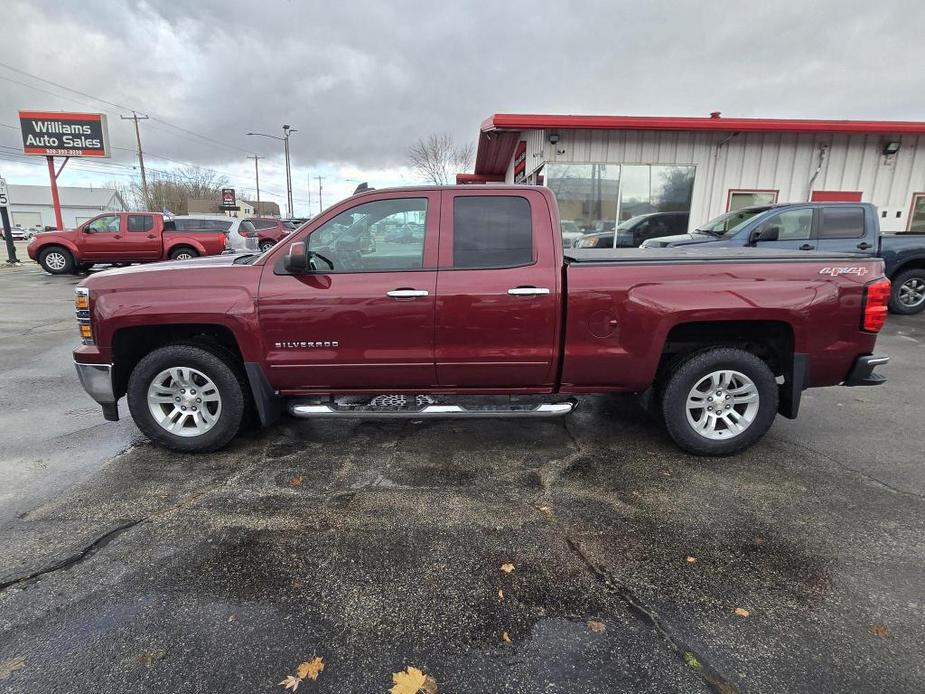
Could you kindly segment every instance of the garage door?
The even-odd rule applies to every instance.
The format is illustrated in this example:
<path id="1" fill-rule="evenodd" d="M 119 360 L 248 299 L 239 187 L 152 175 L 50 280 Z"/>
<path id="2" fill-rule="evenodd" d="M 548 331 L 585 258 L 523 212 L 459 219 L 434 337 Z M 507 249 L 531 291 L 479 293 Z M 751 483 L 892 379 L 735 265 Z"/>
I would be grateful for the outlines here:
<path id="1" fill-rule="evenodd" d="M 42 224 L 41 213 L 37 212 L 22 212 L 12 211 L 12 221 L 13 225 L 19 225 L 24 228 L 32 228 Z"/>

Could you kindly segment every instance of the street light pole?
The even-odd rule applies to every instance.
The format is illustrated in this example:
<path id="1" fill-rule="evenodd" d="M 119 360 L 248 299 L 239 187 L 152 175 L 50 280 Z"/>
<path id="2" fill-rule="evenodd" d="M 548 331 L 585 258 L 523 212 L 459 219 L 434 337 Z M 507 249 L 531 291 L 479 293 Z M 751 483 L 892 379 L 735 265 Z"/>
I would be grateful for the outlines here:
<path id="1" fill-rule="evenodd" d="M 245 134 L 249 136 L 260 136 L 284 142 L 284 149 L 286 173 L 287 193 L 287 206 L 288 216 L 292 218 L 293 212 L 293 205 L 292 184 L 289 139 L 291 134 L 299 131 L 286 124 L 282 125 L 284 136 L 282 137 L 265 133 L 249 132 Z"/>
<path id="2" fill-rule="evenodd" d="M 261 216 L 260 207 L 260 200 L 259 177 L 259 170 L 258 161 L 260 157 L 256 155 L 247 157 L 250 159 L 253 159 L 255 163 L 255 170 L 256 192 L 256 208 L 257 216 Z"/>

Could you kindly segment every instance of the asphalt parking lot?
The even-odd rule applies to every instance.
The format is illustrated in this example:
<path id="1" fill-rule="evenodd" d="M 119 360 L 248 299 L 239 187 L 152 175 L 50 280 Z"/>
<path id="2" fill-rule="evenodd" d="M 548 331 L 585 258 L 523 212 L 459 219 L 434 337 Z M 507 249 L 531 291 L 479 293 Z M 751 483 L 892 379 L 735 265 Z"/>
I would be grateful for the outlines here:
<path id="1" fill-rule="evenodd" d="M 612 692 L 617 691 L 908 692 L 925 690 L 925 455 L 918 403 L 925 379 L 922 363 L 925 317 L 890 317 L 878 347 L 893 356 L 884 388 L 811 390 L 798 421 L 778 420 L 762 444 L 737 457 L 709 461 L 682 454 L 630 398 L 584 397 L 578 412 L 564 421 L 324 422 L 286 419 L 273 429 L 240 439 L 220 455 L 182 457 L 146 444 L 129 419 L 107 424 L 77 382 L 69 356 L 76 339 L 72 300 L 76 277 L 51 277 L 29 265 L 0 273 L 0 692 L 270 692 L 302 662 L 320 656 L 326 666 L 315 681 L 303 680 L 298 692 L 387 692 L 394 673 L 413 665 L 435 678 L 439 692 Z"/>

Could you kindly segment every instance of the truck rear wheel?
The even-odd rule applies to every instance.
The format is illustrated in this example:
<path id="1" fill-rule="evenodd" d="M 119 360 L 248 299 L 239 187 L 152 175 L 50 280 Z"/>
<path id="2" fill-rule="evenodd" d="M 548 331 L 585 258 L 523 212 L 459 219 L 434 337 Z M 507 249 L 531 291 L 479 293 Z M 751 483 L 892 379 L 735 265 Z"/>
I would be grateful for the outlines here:
<path id="1" fill-rule="evenodd" d="M 769 429 L 776 415 L 778 406 L 778 387 L 773 373 L 764 361 L 749 352 L 732 348 L 712 348 L 696 353 L 676 364 L 668 375 L 662 398 L 662 411 L 668 433 L 680 448 L 695 455 L 712 456 L 731 455 L 747 448 L 759 440 Z"/>
<path id="2" fill-rule="evenodd" d="M 182 246 L 172 250 L 169 257 L 173 260 L 187 260 L 193 258 L 198 257 L 199 253 L 194 249 L 186 246 Z"/>
<path id="3" fill-rule="evenodd" d="M 39 255 L 38 261 L 42 268 L 47 272 L 54 275 L 69 274 L 74 271 L 75 263 L 73 256 L 66 248 L 59 246 L 51 246 L 42 250 Z"/>
<path id="4" fill-rule="evenodd" d="M 915 314 L 925 310 L 925 269 L 912 269 L 902 272 L 893 278 L 891 295 L 888 306 L 891 312 L 906 315 Z"/>
<path id="5" fill-rule="evenodd" d="M 163 346 L 142 358 L 130 374 L 127 392 L 129 409 L 136 424 L 149 439 L 169 449 L 181 452 L 211 452 L 222 448 L 232 440 L 239 430 L 245 410 L 245 398 L 241 376 L 231 365 L 213 352 L 187 344 Z"/>

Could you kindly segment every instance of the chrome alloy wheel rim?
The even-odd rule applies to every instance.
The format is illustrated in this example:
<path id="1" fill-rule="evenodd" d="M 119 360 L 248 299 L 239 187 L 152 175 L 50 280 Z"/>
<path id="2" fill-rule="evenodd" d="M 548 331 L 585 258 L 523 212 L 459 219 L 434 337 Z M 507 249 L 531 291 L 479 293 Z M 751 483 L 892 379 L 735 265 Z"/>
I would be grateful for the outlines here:
<path id="1" fill-rule="evenodd" d="M 180 253 L 175 256 L 175 260 L 187 260 L 192 258 L 192 255 L 188 253 L 184 252 Z"/>
<path id="2" fill-rule="evenodd" d="M 697 434 L 711 440 L 726 440 L 734 438 L 744 432 L 753 422 L 758 412 L 760 399 L 757 387 L 753 381 L 740 372 L 732 370 L 717 370 L 703 377 L 693 386 L 688 395 L 686 405 L 686 413 L 689 424 Z"/>
<path id="3" fill-rule="evenodd" d="M 908 308 L 913 308 L 922 304 L 925 299 L 925 280 L 916 277 L 912 277 L 900 286 L 898 301 L 904 306 Z"/>
<path id="4" fill-rule="evenodd" d="M 66 265 L 66 258 L 62 253 L 55 251 L 48 253 L 45 257 L 45 262 L 48 267 L 54 270 L 62 270 Z"/>
<path id="5" fill-rule="evenodd" d="M 217 386 L 204 373 L 189 367 L 172 367 L 162 371 L 152 380 L 147 393 L 147 401 L 150 412 L 155 420 L 164 430 L 177 436 L 188 437 L 201 436 L 213 428 L 220 418 L 223 404 Z"/>

